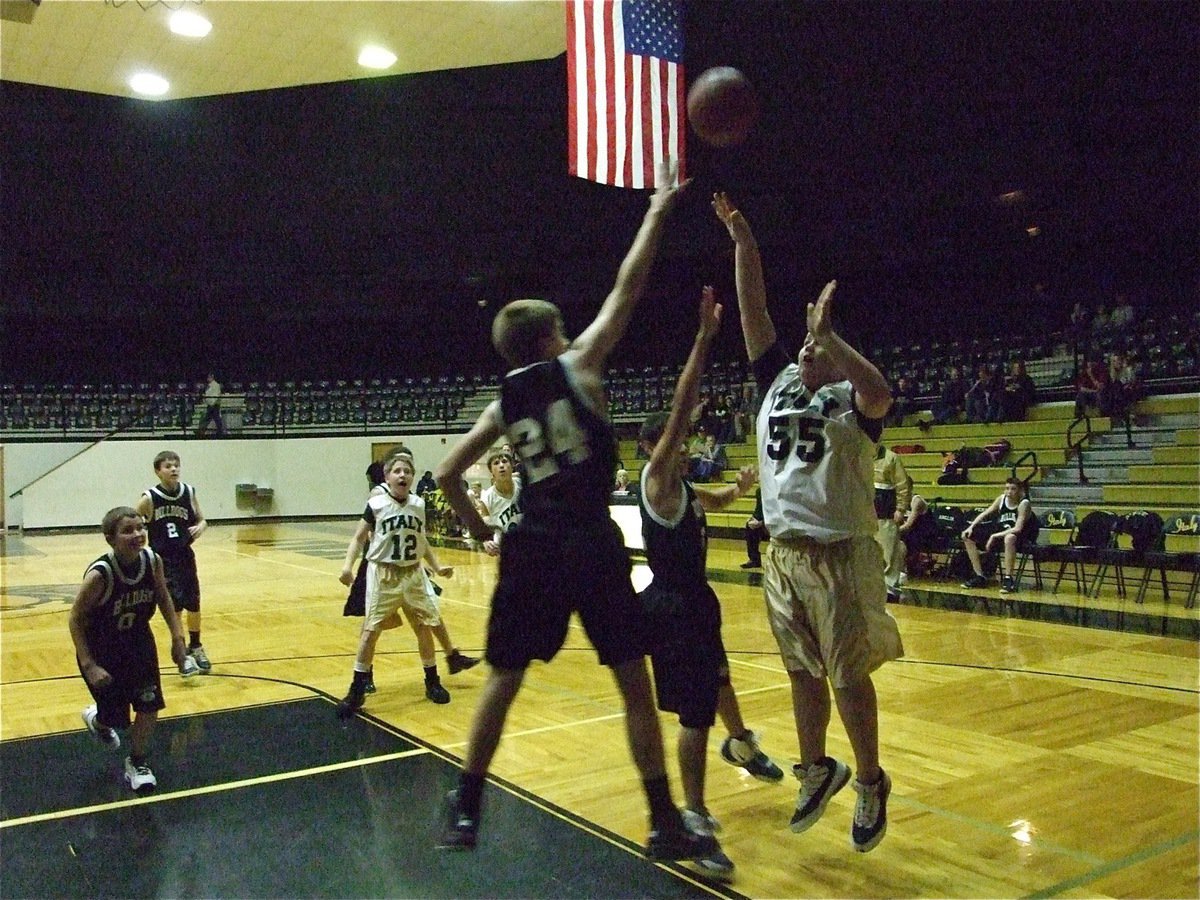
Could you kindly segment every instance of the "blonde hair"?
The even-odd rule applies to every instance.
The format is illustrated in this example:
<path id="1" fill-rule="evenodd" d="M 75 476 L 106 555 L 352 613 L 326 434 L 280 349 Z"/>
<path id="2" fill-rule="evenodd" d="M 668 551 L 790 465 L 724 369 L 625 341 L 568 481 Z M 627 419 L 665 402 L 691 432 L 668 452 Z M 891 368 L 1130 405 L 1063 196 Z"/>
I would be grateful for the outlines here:
<path id="1" fill-rule="evenodd" d="M 522 299 L 508 303 L 497 314 L 492 325 L 492 342 L 494 347 L 507 362 L 514 366 L 527 365 L 544 359 L 542 345 L 562 324 L 561 312 L 553 303 L 539 299 Z"/>

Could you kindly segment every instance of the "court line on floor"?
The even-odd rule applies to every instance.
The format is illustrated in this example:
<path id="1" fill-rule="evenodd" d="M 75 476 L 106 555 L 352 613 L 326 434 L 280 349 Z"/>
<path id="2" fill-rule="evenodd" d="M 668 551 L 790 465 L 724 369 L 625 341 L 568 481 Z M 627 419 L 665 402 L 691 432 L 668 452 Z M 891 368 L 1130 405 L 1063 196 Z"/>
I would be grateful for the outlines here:
<path id="1" fill-rule="evenodd" d="M 1100 864 L 1090 871 L 1064 879 L 1041 890 L 1025 896 L 1025 900 L 1041 900 L 1083 887 L 1104 877 L 1147 861 L 1186 844 L 1195 843 L 1200 836 L 1200 830 L 1193 830 L 1112 861 Z"/>
<path id="2" fill-rule="evenodd" d="M 0 821 L 0 830 L 13 827 L 96 813 L 138 805 L 144 805 L 240 789 L 257 785 L 284 781 L 423 755 L 430 755 L 432 751 L 424 747 L 418 747 L 413 749 L 303 769 L 218 784 L 142 796 L 137 796 L 122 800 L 32 815 Z"/>

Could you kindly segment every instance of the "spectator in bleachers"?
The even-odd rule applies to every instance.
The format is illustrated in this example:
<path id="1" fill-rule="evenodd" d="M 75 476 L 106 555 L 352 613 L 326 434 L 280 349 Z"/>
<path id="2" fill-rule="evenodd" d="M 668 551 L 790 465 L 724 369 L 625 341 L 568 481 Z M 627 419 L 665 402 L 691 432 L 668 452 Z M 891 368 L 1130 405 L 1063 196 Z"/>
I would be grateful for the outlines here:
<path id="1" fill-rule="evenodd" d="M 426 470 L 417 484 L 416 491 L 419 495 L 423 497 L 437 489 L 436 483 L 430 470 Z"/>
<path id="2" fill-rule="evenodd" d="M 690 480 L 702 483 L 706 482 L 719 481 L 722 473 L 728 464 L 727 458 L 724 448 L 718 442 L 715 434 L 707 433 L 699 457 L 693 460 L 689 476 Z"/>
<path id="3" fill-rule="evenodd" d="M 712 426 L 712 432 L 719 442 L 727 443 L 731 440 L 730 435 L 732 428 L 732 410 L 723 394 L 715 394 L 710 409 L 710 414 Z"/>
<path id="4" fill-rule="evenodd" d="M 983 364 L 979 366 L 976 379 L 967 392 L 965 402 L 967 421 L 974 423 L 1000 422 L 1003 417 L 1003 396 L 1004 392 L 1003 377 L 996 373 L 991 365 Z"/>
<path id="5" fill-rule="evenodd" d="M 632 492 L 630 486 L 628 470 L 621 468 L 615 472 L 614 486 L 612 493 L 618 496 L 629 496 Z"/>
<path id="6" fill-rule="evenodd" d="M 967 383 L 959 366 L 951 366 L 948 379 L 943 383 L 938 401 L 933 405 L 933 423 L 940 425 L 957 420 L 965 411 L 966 397 L 968 389 Z"/>
<path id="7" fill-rule="evenodd" d="M 1116 295 L 1114 308 L 1109 318 L 1109 326 L 1115 333 L 1132 326 L 1135 316 L 1134 310 L 1129 300 L 1128 295 L 1122 292 Z"/>
<path id="8" fill-rule="evenodd" d="M 753 434 L 758 406 L 754 383 L 748 381 L 742 385 L 739 398 L 736 417 L 738 432 L 738 442 L 744 441 L 748 435 Z"/>
<path id="9" fill-rule="evenodd" d="M 1091 321 L 1091 330 L 1093 337 L 1099 337 L 1108 332 L 1111 328 L 1111 321 L 1104 305 L 1100 304 L 1097 308 L 1095 313 Z"/>
<path id="10" fill-rule="evenodd" d="M 1024 360 L 1017 359 L 1011 362 L 1010 371 L 1005 380 L 1004 397 L 1004 421 L 1025 421 L 1028 409 L 1036 400 L 1036 387 L 1031 377 L 1027 374 Z"/>
<path id="11" fill-rule="evenodd" d="M 1115 352 L 1109 356 L 1108 383 L 1103 387 L 1099 400 L 1101 414 L 1115 418 L 1124 418 L 1132 404 L 1142 397 L 1142 389 L 1134 368 L 1125 353 Z"/>
<path id="12" fill-rule="evenodd" d="M 916 412 L 918 391 L 916 381 L 908 375 L 901 375 L 898 380 L 896 387 L 893 393 L 894 401 L 885 421 L 886 425 L 902 425 L 906 415 Z"/>
<path id="13" fill-rule="evenodd" d="M 1109 379 L 1108 370 L 1100 360 L 1093 358 L 1087 361 L 1081 370 L 1077 382 L 1077 390 L 1074 413 L 1076 418 L 1082 418 L 1090 407 L 1099 409 L 1101 405 L 1101 398 L 1107 395 Z"/>

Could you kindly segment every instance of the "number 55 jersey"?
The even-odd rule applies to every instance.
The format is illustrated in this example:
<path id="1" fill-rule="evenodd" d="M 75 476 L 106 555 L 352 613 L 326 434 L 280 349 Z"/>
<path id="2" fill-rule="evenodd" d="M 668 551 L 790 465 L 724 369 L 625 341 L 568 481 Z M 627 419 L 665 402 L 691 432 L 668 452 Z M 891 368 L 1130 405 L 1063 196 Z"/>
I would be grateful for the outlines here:
<path id="1" fill-rule="evenodd" d="M 870 536 L 875 533 L 873 462 L 876 444 L 882 433 L 882 420 L 865 418 L 854 406 L 854 389 L 849 381 L 830 382 L 811 392 L 801 381 L 799 364 L 789 361 L 778 343 L 752 365 L 760 384 L 769 384 L 756 422 L 764 521 L 772 538 L 788 539 L 807 538 L 827 544 L 857 535 Z"/>

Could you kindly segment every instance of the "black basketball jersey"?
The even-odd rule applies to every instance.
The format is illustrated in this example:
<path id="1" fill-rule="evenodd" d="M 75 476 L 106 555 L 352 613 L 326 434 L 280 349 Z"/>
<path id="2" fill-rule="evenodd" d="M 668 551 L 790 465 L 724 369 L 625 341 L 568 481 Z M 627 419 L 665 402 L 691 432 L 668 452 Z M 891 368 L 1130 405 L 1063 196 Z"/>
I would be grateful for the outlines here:
<path id="1" fill-rule="evenodd" d="M 168 494 L 161 485 L 148 488 L 144 494 L 151 499 L 153 506 L 148 528 L 150 546 L 162 556 L 179 556 L 189 553 L 192 540 L 189 528 L 198 522 L 192 498 L 194 491 L 190 485 L 181 482 L 175 495 Z"/>
<path id="2" fill-rule="evenodd" d="M 617 461 L 615 434 L 610 424 L 577 392 L 560 357 L 510 372 L 503 380 L 500 393 L 501 414 L 508 437 L 523 464 L 525 478 L 520 491 L 524 523 L 549 518 L 591 522 L 607 521 L 609 503 Z"/>
<path id="3" fill-rule="evenodd" d="M 1017 522 L 1019 516 L 1020 504 L 1027 502 L 1024 498 L 1015 506 L 1009 506 L 1007 496 L 1001 498 L 997 519 L 998 524 L 1004 529 L 1011 529 Z"/>
<path id="4" fill-rule="evenodd" d="M 101 658 L 126 650 L 149 634 L 148 622 L 156 610 L 154 568 L 155 553 L 147 547 L 140 551 L 135 564 L 129 572 L 121 567 L 114 553 L 109 552 L 92 563 L 85 572 L 100 571 L 104 581 L 103 599 L 88 618 L 86 629 L 88 645 L 94 655 Z"/>
<path id="5" fill-rule="evenodd" d="M 639 495 L 643 540 L 647 561 L 653 574 L 653 584 L 660 587 L 679 589 L 706 583 L 706 560 L 707 546 L 705 513 L 690 483 L 684 479 L 685 500 L 680 520 L 672 526 L 655 517 L 647 504 L 644 485 Z"/>

